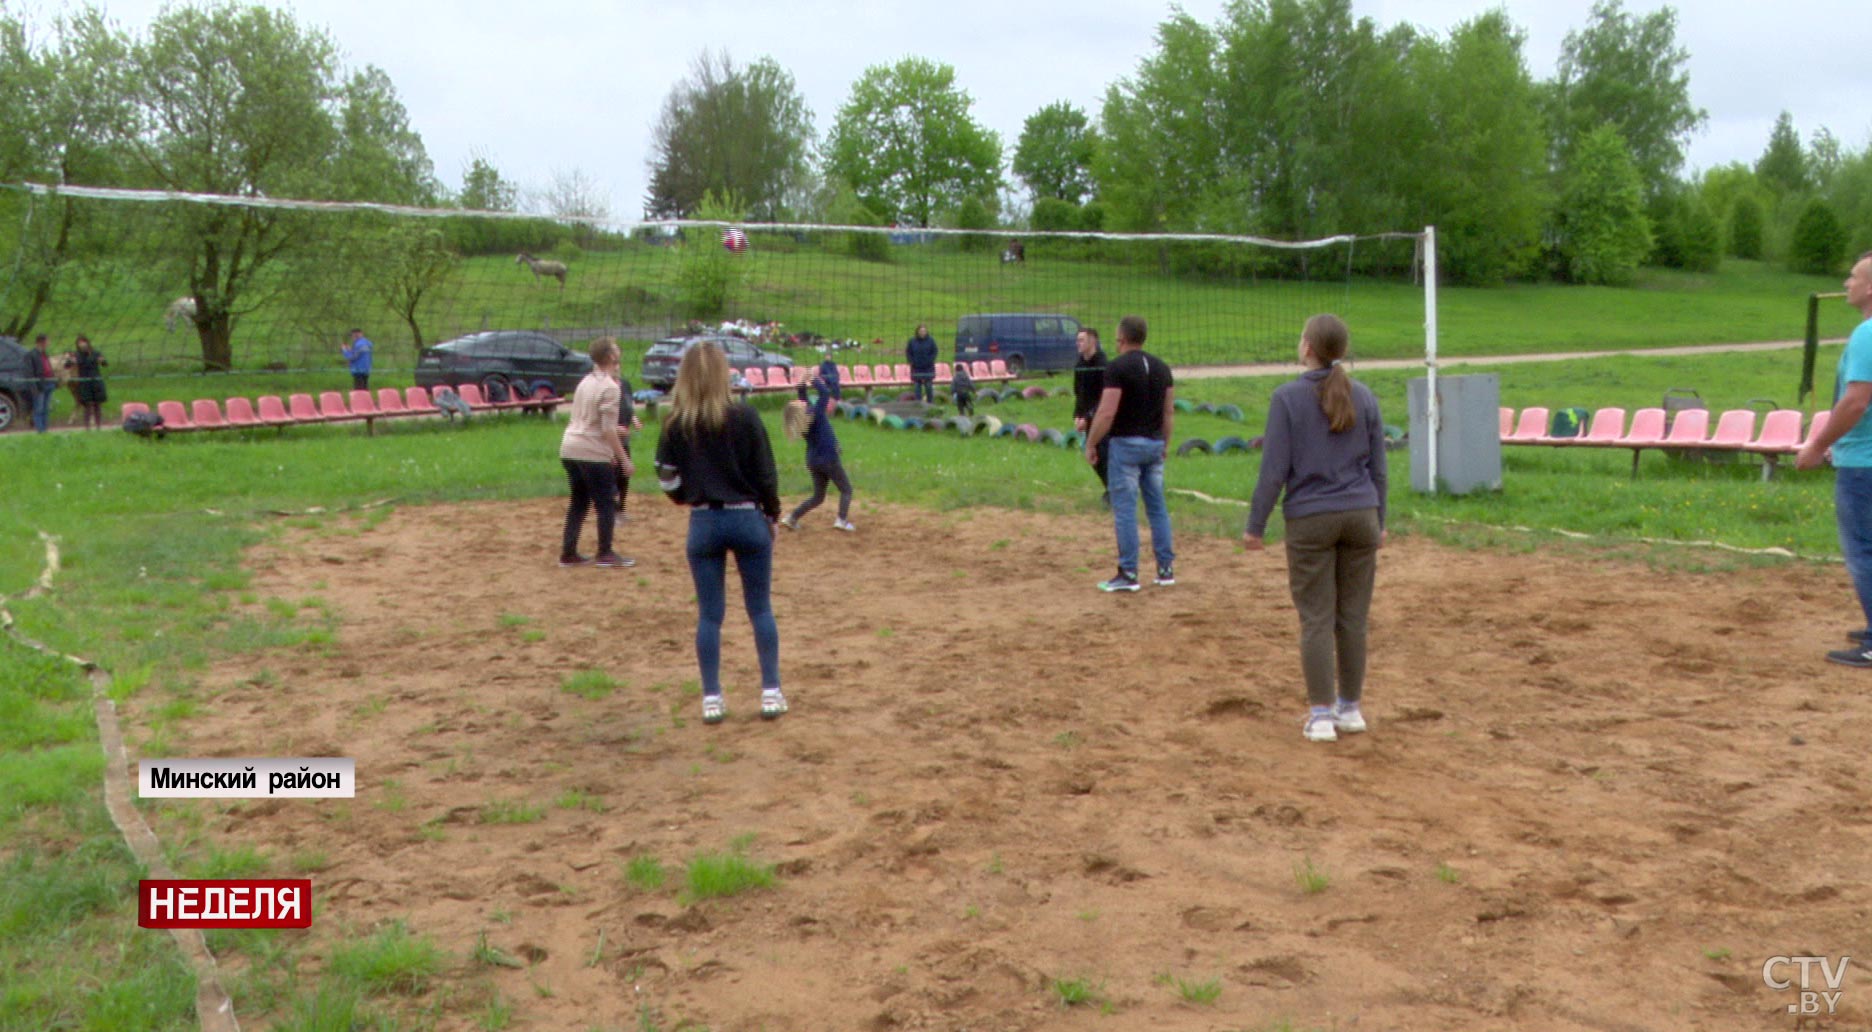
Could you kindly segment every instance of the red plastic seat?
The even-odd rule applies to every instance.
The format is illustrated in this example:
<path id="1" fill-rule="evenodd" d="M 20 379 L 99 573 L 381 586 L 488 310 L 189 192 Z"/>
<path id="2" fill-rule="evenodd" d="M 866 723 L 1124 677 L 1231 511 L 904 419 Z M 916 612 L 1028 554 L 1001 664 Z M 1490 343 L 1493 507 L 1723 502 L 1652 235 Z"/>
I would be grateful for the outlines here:
<path id="1" fill-rule="evenodd" d="M 408 409 L 413 413 L 435 413 L 439 411 L 434 404 L 428 390 L 422 387 L 413 386 L 407 389 L 405 393 Z"/>
<path id="2" fill-rule="evenodd" d="M 203 430 L 225 429 L 229 426 L 221 411 L 220 404 L 212 399 L 195 399 L 192 403 L 192 417 L 195 428 Z"/>
<path id="3" fill-rule="evenodd" d="M 1707 442 L 1709 412 L 1705 409 L 1688 409 L 1677 412 L 1665 440 L 1666 445 L 1672 447 L 1699 447 Z"/>
<path id="4" fill-rule="evenodd" d="M 938 382 L 946 382 L 952 379 L 952 370 L 949 363 L 938 361 L 935 365 L 935 375 Z"/>
<path id="5" fill-rule="evenodd" d="M 455 387 L 456 392 L 471 409 L 484 409 L 492 407 L 488 401 L 482 395 L 478 385 L 473 383 L 464 383 Z"/>
<path id="6" fill-rule="evenodd" d="M 1630 428 L 1624 436 L 1619 440 L 1619 444 L 1626 446 L 1651 446 L 1661 443 L 1665 436 L 1665 414 L 1662 408 L 1643 408 L 1634 413 Z"/>
<path id="7" fill-rule="evenodd" d="M 277 396 L 263 396 L 258 399 L 258 412 L 260 420 L 264 425 L 277 426 L 284 426 L 297 421 L 286 411 L 285 403 Z"/>
<path id="8" fill-rule="evenodd" d="M 150 408 L 146 403 L 136 402 L 126 402 L 121 406 L 120 413 L 120 418 L 126 418 L 133 414 L 142 413 L 150 413 Z"/>
<path id="9" fill-rule="evenodd" d="M 1617 407 L 1600 408 L 1594 415 L 1587 434 L 1574 440 L 1579 444 L 1593 446 L 1609 446 L 1619 444 L 1625 432 L 1625 409 Z"/>
<path id="10" fill-rule="evenodd" d="M 1748 447 L 1748 451 L 1790 454 L 1797 452 L 1802 444 L 1801 429 L 1803 414 L 1797 409 L 1778 409 L 1768 413 L 1764 418 L 1759 436 Z"/>
<path id="11" fill-rule="evenodd" d="M 253 427 L 263 425 L 254 410 L 253 405 L 246 397 L 232 397 L 226 400 L 226 422 L 231 427 Z"/>
<path id="12" fill-rule="evenodd" d="M 402 397 L 395 388 L 380 388 L 377 393 L 377 408 L 380 414 L 387 416 L 399 416 L 409 414 L 410 410 L 406 406 Z"/>
<path id="13" fill-rule="evenodd" d="M 1830 420 L 1830 410 L 1821 410 L 1813 416 L 1807 435 L 1803 440 L 1803 445 L 1808 441 L 1812 440 L 1822 433 Z"/>
<path id="14" fill-rule="evenodd" d="M 990 378 L 1006 379 L 1013 378 L 1004 360 L 994 359 L 989 361 Z"/>
<path id="15" fill-rule="evenodd" d="M 1498 436 L 1505 440 L 1512 434 L 1515 423 L 1515 414 L 1513 408 L 1501 407 L 1499 411 L 1499 429 Z"/>
<path id="16" fill-rule="evenodd" d="M 326 417 L 320 414 L 315 403 L 309 394 L 296 393 L 289 396 L 288 405 L 290 414 L 295 421 L 307 423 L 314 423 L 326 421 Z"/>
<path id="17" fill-rule="evenodd" d="M 1722 449 L 1732 448 L 1737 449 L 1746 448 L 1754 436 L 1756 413 L 1752 410 L 1730 410 L 1722 413 L 1715 432 L 1707 443 L 1708 447 Z"/>
<path id="18" fill-rule="evenodd" d="M 989 363 L 977 360 L 970 363 L 972 377 L 977 380 L 986 380 L 992 378 L 993 374 L 990 367 Z"/>
<path id="19" fill-rule="evenodd" d="M 893 366 L 893 381 L 900 383 L 907 384 L 912 382 L 912 378 L 910 367 L 906 364 L 899 363 Z"/>
<path id="20" fill-rule="evenodd" d="M 754 390 L 765 390 L 769 385 L 766 371 L 759 368 L 748 368 L 741 373 Z"/>
<path id="21" fill-rule="evenodd" d="M 156 410 L 163 423 L 163 429 L 172 432 L 184 432 L 193 430 L 195 427 L 187 411 L 180 401 L 159 401 Z"/>
<path id="22" fill-rule="evenodd" d="M 1549 411 L 1546 407 L 1531 406 L 1521 412 L 1518 424 L 1514 431 L 1506 440 L 1515 443 L 1540 443 L 1548 440 L 1546 433 Z"/>
<path id="23" fill-rule="evenodd" d="M 874 384 L 872 370 L 868 365 L 858 364 L 851 367 L 850 377 L 844 382 L 858 386 L 869 386 Z"/>
<path id="24" fill-rule="evenodd" d="M 836 366 L 837 375 L 841 386 L 855 382 L 852 378 L 850 367 L 841 364 Z"/>
<path id="25" fill-rule="evenodd" d="M 354 418 L 347 408 L 343 396 L 337 391 L 327 391 L 320 394 L 318 398 L 318 411 L 323 418 L 328 421 L 344 421 Z"/>
<path id="26" fill-rule="evenodd" d="M 366 418 L 373 417 L 379 414 L 376 405 L 370 390 L 354 390 L 349 394 L 349 404 L 350 410 L 354 417 Z"/>

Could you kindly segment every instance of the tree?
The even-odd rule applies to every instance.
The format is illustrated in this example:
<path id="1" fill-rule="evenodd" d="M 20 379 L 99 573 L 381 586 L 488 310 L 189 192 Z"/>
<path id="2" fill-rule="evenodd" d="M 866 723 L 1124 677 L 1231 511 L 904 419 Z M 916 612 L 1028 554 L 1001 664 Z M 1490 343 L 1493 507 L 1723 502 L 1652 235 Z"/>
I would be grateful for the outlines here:
<path id="1" fill-rule="evenodd" d="M 1414 183 L 1419 196 L 1420 220 L 1438 226 L 1438 267 L 1455 283 L 1489 285 L 1526 272 L 1537 255 L 1551 200 L 1544 172 L 1548 141 L 1540 123 L 1538 94 L 1522 54 L 1524 37 L 1498 9 L 1456 27 L 1445 44 L 1425 40 L 1413 52 L 1412 74 L 1420 83 L 1432 127 Z"/>
<path id="2" fill-rule="evenodd" d="M 149 179 L 168 189 L 254 198 L 270 197 L 396 200 L 421 195 L 420 142 L 401 120 L 388 79 L 366 74 L 363 81 L 341 79 L 335 44 L 325 32 L 303 28 L 289 14 L 255 5 L 165 8 L 130 52 L 131 89 L 140 124 L 131 144 L 137 166 Z M 270 268 L 319 243 L 320 234 L 341 223 L 305 213 L 261 207 L 182 205 L 174 210 L 165 261 L 181 267 L 197 304 L 196 325 L 207 371 L 231 369 L 233 331 L 237 318 L 265 300 Z M 379 179 L 352 178 L 340 167 L 347 154 L 368 162 Z"/>
<path id="3" fill-rule="evenodd" d="M 444 192 L 419 134 L 410 126 L 408 114 L 386 72 L 369 65 L 346 80 L 341 93 L 336 157 L 333 162 L 335 176 L 328 193 L 343 199 L 373 201 L 416 206 L 433 206 L 439 202 Z"/>
<path id="4" fill-rule="evenodd" d="M 840 111 L 825 147 L 827 169 L 848 183 L 867 206 L 900 222 L 930 227 L 938 214 L 958 208 L 966 197 L 990 195 L 1000 187 L 1001 145 L 996 135 L 980 126 L 971 115 L 972 99 L 956 86 L 952 67 L 910 56 L 891 66 L 873 66 L 863 73 Z"/>
<path id="5" fill-rule="evenodd" d="M 1602 125 L 1588 133 L 1578 142 L 1558 211 L 1562 233 L 1561 252 L 1568 280 L 1585 284 L 1622 285 L 1630 282 L 1652 243 L 1644 210 L 1642 178 L 1620 134 L 1610 125 Z"/>
<path id="6" fill-rule="evenodd" d="M 738 68 L 726 53 L 712 55 L 705 51 L 695 59 L 689 77 L 672 87 L 653 132 L 649 191 L 645 203 L 645 214 L 653 219 L 692 215 L 708 191 L 741 197 L 753 218 L 776 220 L 807 179 L 814 135 L 813 115 L 790 72 L 765 56 L 746 68 Z"/>
<path id="7" fill-rule="evenodd" d="M 748 256 L 722 247 L 712 233 L 692 232 L 683 244 L 677 276 L 679 305 L 685 318 L 714 319 L 726 314 L 730 304 L 748 278 Z M 745 218 L 745 209 L 737 198 L 719 196 L 711 191 L 704 194 L 695 213 L 697 219 L 708 221 L 739 222 Z"/>
<path id="8" fill-rule="evenodd" d="M 447 280 L 457 267 L 458 256 L 448 248 L 443 231 L 433 225 L 413 224 L 422 220 L 406 220 L 386 234 L 378 251 L 376 266 L 380 271 L 378 290 L 385 303 L 411 330 L 413 354 L 420 355 L 425 343 L 417 314 L 422 302 Z"/>
<path id="9" fill-rule="evenodd" d="M 463 175 L 463 185 L 457 201 L 463 209 L 511 212 L 518 208 L 518 187 L 504 179 L 496 167 L 483 156 L 474 156 Z"/>
<path id="10" fill-rule="evenodd" d="M 1721 222 L 1700 196 L 1687 192 L 1679 201 L 1681 264 L 1688 272 L 1713 273 L 1719 270 L 1723 249 L 1723 238 Z"/>
<path id="11" fill-rule="evenodd" d="M 1036 203 L 1045 198 L 1056 198 L 1074 206 L 1080 204 L 1093 190 L 1092 166 L 1097 146 L 1097 138 L 1084 111 L 1065 101 L 1059 101 L 1042 109 L 1026 119 L 1012 163 L 1012 170 L 1031 191 Z"/>
<path id="12" fill-rule="evenodd" d="M 1813 198 L 1805 205 L 1797 222 L 1790 242 L 1788 258 L 1790 268 L 1797 272 L 1819 275 L 1837 274 L 1847 254 L 1848 232 L 1829 203 L 1819 198 Z"/>
<path id="13" fill-rule="evenodd" d="M 1806 158 L 1790 114 L 1783 110 L 1777 118 L 1764 151 L 1754 167 L 1757 179 L 1778 195 L 1805 192 L 1810 185 Z"/>
<path id="14" fill-rule="evenodd" d="M 1551 120 L 1559 166 L 1564 174 L 1578 148 L 1597 127 L 1610 124 L 1625 141 L 1648 198 L 1665 192 L 1682 165 L 1689 134 L 1706 122 L 1707 114 L 1691 102 L 1687 66 L 1690 53 L 1675 42 L 1676 12 L 1668 5 L 1639 18 L 1626 13 L 1620 0 L 1599 0 L 1593 5 L 1589 25 L 1564 37 L 1557 78 L 1550 88 Z"/>
<path id="15" fill-rule="evenodd" d="M 1103 104 L 1101 146 L 1095 155 L 1095 176 L 1113 228 L 1134 231 L 1152 231 L 1190 226 L 1203 194 L 1213 187 L 1220 170 L 1222 128 L 1216 103 L 1220 44 L 1216 32 L 1177 9 L 1156 31 L 1156 52 L 1146 57 L 1136 74 L 1109 87 Z M 1119 160 L 1120 155 L 1148 155 L 1150 160 Z"/>
<path id="16" fill-rule="evenodd" d="M 580 246 L 590 246 L 597 236 L 596 224 L 609 220 L 611 215 L 609 195 L 603 186 L 579 167 L 568 169 L 555 169 L 547 186 L 533 197 L 533 208 L 563 223 L 571 223 L 573 236 Z"/>
<path id="17" fill-rule="evenodd" d="M 1762 206 L 1754 197 L 1745 195 L 1737 198 L 1730 209 L 1729 238 L 1729 252 L 1737 258 L 1760 260 L 1764 254 L 1764 238 L 1765 218 Z"/>

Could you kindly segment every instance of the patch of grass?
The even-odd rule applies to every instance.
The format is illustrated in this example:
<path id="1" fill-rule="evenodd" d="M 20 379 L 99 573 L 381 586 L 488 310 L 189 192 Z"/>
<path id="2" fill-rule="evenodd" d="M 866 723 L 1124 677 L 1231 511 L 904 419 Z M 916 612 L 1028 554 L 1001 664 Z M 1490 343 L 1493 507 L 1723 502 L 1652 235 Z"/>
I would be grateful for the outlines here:
<path id="1" fill-rule="evenodd" d="M 1214 1006 L 1222 991 L 1222 984 L 1219 978 L 1203 980 L 1187 980 L 1179 976 L 1172 979 L 1173 984 L 1180 998 L 1185 1002 L 1203 1006 Z"/>
<path id="2" fill-rule="evenodd" d="M 1059 748 L 1070 750 L 1083 743 L 1083 739 L 1077 731 L 1068 730 L 1055 735 L 1052 743 Z"/>
<path id="3" fill-rule="evenodd" d="M 367 992 L 412 995 L 422 993 L 447 964 L 447 954 L 426 937 L 412 934 L 401 921 L 383 926 L 366 938 L 336 946 L 328 960 L 327 968 L 332 974 L 356 984 Z"/>
<path id="4" fill-rule="evenodd" d="M 478 933 L 476 944 L 471 954 L 471 960 L 484 966 L 520 969 L 525 966 L 523 962 L 488 942 L 486 932 Z"/>
<path id="5" fill-rule="evenodd" d="M 526 643 L 537 643 L 545 640 L 547 636 L 545 630 L 534 628 L 529 628 L 521 632 L 520 639 Z"/>
<path id="6" fill-rule="evenodd" d="M 493 996 L 476 1015 L 477 1026 L 489 1032 L 498 1032 L 509 1027 L 513 1019 L 514 1009 L 510 1002 L 496 990 Z"/>
<path id="7" fill-rule="evenodd" d="M 1732 956 L 1732 952 L 1726 948 L 1706 948 L 1702 952 L 1707 959 L 1714 961 L 1723 961 L 1728 959 Z"/>
<path id="8" fill-rule="evenodd" d="M 328 852 L 321 849 L 306 849 L 295 852 L 288 860 L 289 867 L 296 873 L 305 874 L 319 873 L 330 868 L 331 862 Z"/>
<path id="9" fill-rule="evenodd" d="M 1055 978 L 1050 984 L 1051 990 L 1061 1007 L 1071 1007 L 1098 1003 L 1102 998 L 1102 983 L 1095 983 L 1086 977 L 1066 979 Z"/>
<path id="10" fill-rule="evenodd" d="M 543 807 L 520 800 L 502 800 L 485 804 L 481 809 L 479 817 L 482 824 L 525 824 L 538 822 L 544 818 L 545 812 Z"/>
<path id="11" fill-rule="evenodd" d="M 560 686 L 562 691 L 593 701 L 605 699 L 621 685 L 600 669 L 590 668 L 578 672 L 565 679 Z"/>
<path id="12" fill-rule="evenodd" d="M 1460 873 L 1445 861 L 1437 866 L 1435 873 L 1438 880 L 1446 884 L 1458 884 L 1461 878 Z"/>
<path id="13" fill-rule="evenodd" d="M 602 814 L 608 809 L 602 799 L 581 789 L 571 788 L 560 794 L 555 800 L 557 808 L 583 810 Z"/>
<path id="14" fill-rule="evenodd" d="M 684 897 L 687 904 L 702 900 L 732 897 L 747 892 L 770 887 L 776 883 L 777 877 L 773 866 L 754 862 L 737 850 L 723 853 L 700 853 L 691 858 L 684 871 Z"/>
<path id="15" fill-rule="evenodd" d="M 521 614 L 509 613 L 503 613 L 499 614 L 498 621 L 499 625 L 504 628 L 517 628 L 522 627 L 532 622 L 532 618 Z"/>
<path id="16" fill-rule="evenodd" d="M 645 854 L 634 857 L 626 865 L 624 876 L 629 885 L 642 891 L 656 891 L 663 887 L 667 879 L 667 873 L 661 860 L 654 856 Z"/>
<path id="17" fill-rule="evenodd" d="M 265 873 L 271 868 L 272 860 L 265 851 L 249 844 L 241 844 L 228 847 L 211 846 L 205 854 L 186 865 L 190 877 L 209 879 L 257 877 Z"/>
<path id="18" fill-rule="evenodd" d="M 1294 877 L 1302 892 L 1308 895 L 1323 893 L 1330 886 L 1330 877 L 1328 872 L 1323 866 L 1317 865 L 1309 856 L 1294 866 Z"/>

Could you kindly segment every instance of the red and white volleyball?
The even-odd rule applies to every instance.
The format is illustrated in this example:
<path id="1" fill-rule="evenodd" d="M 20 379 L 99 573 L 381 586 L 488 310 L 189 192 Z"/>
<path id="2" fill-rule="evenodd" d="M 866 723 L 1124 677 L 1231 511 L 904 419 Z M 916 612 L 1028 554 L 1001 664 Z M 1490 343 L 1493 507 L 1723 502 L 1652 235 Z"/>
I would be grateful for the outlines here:
<path id="1" fill-rule="evenodd" d="M 722 244 L 724 248 L 736 254 L 745 253 L 749 246 L 749 240 L 746 233 L 739 228 L 725 230 L 722 239 Z"/>

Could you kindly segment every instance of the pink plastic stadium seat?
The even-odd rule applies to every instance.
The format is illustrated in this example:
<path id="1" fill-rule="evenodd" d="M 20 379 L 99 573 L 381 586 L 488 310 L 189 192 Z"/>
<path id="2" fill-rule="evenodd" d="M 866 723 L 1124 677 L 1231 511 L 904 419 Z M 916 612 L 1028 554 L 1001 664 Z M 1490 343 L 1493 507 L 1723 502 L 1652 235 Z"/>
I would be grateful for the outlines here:
<path id="1" fill-rule="evenodd" d="M 357 417 L 372 417 L 379 414 L 371 392 L 367 390 L 352 390 L 349 396 L 349 406 L 353 415 Z"/>
<path id="2" fill-rule="evenodd" d="M 850 370 L 847 366 L 842 364 L 836 366 L 836 371 L 841 385 L 849 384 L 853 382 Z"/>
<path id="3" fill-rule="evenodd" d="M 937 382 L 944 383 L 948 382 L 952 377 L 952 371 L 949 363 L 938 361 L 935 365 L 935 374 Z"/>
<path id="4" fill-rule="evenodd" d="M 1653 407 L 1637 410 L 1633 416 L 1630 428 L 1618 443 L 1627 446 L 1648 446 L 1658 444 L 1664 440 L 1666 417 L 1663 409 Z"/>
<path id="5" fill-rule="evenodd" d="M 1002 379 L 1013 378 L 1004 360 L 998 359 L 994 359 L 989 361 L 990 375 L 991 378 L 1002 378 Z"/>
<path id="6" fill-rule="evenodd" d="M 1666 437 L 1665 444 L 1672 447 L 1700 447 L 1707 441 L 1709 413 L 1704 409 L 1689 409 L 1677 412 Z"/>
<path id="7" fill-rule="evenodd" d="M 387 416 L 399 416 L 409 414 L 409 410 L 406 406 L 402 397 L 395 388 L 380 388 L 377 393 L 377 408 L 380 413 Z"/>
<path id="8" fill-rule="evenodd" d="M 1592 419 L 1588 433 L 1582 438 L 1578 439 L 1578 443 L 1594 446 L 1603 446 L 1616 445 L 1625 433 L 1625 409 L 1616 407 L 1606 407 L 1598 410 Z"/>
<path id="9" fill-rule="evenodd" d="M 750 368 L 742 371 L 742 375 L 755 390 L 761 390 L 768 387 L 767 372 L 759 368 Z"/>
<path id="10" fill-rule="evenodd" d="M 320 393 L 318 400 L 318 407 L 320 415 L 328 421 L 343 421 L 353 418 L 352 414 L 347 409 L 342 395 L 334 390 Z"/>
<path id="11" fill-rule="evenodd" d="M 893 385 L 897 382 L 894 378 L 892 367 L 886 364 L 879 364 L 874 367 L 874 384 L 881 386 L 888 386 Z"/>
<path id="12" fill-rule="evenodd" d="M 893 382 L 907 384 L 912 382 L 910 367 L 906 364 L 897 364 L 893 366 Z"/>
<path id="13" fill-rule="evenodd" d="M 413 413 L 435 413 L 439 411 L 433 403 L 428 389 L 421 387 L 414 386 L 407 389 L 405 393 L 408 409 Z"/>
<path id="14" fill-rule="evenodd" d="M 482 395 L 478 385 L 473 383 L 462 383 L 455 388 L 460 397 L 473 409 L 483 409 L 491 406 Z"/>
<path id="15" fill-rule="evenodd" d="M 284 402 L 277 396 L 263 396 L 258 399 L 258 412 L 260 420 L 264 425 L 277 426 L 283 426 L 296 421 L 286 410 Z"/>
<path id="16" fill-rule="evenodd" d="M 1803 440 L 1803 444 L 1813 439 L 1823 432 L 1830 419 L 1830 410 L 1821 410 L 1814 415 L 1808 430 L 1807 437 Z"/>
<path id="17" fill-rule="evenodd" d="M 262 425 L 253 408 L 253 403 L 244 397 L 232 397 L 226 400 L 226 421 L 230 427 L 252 427 Z"/>
<path id="18" fill-rule="evenodd" d="M 197 399 L 192 402 L 192 417 L 196 428 L 204 430 L 225 429 L 228 425 L 221 411 L 219 403 L 212 399 Z"/>
<path id="19" fill-rule="evenodd" d="M 983 380 L 990 379 L 993 375 L 988 363 L 984 361 L 974 361 L 970 363 L 971 376 L 977 380 Z"/>
<path id="20" fill-rule="evenodd" d="M 164 429 L 171 432 L 185 432 L 195 429 L 194 425 L 182 403 L 177 401 L 159 401 L 157 405 L 157 413 L 162 419 Z"/>
<path id="21" fill-rule="evenodd" d="M 873 384 L 872 370 L 868 365 L 859 364 L 851 367 L 851 376 L 844 381 L 847 383 L 860 386 L 868 386 Z"/>
<path id="22" fill-rule="evenodd" d="M 1747 448 L 1753 452 L 1790 454 L 1798 451 L 1801 444 L 1801 427 L 1803 415 L 1798 409 L 1778 409 L 1768 413 L 1764 418 L 1760 434 Z"/>
<path id="23" fill-rule="evenodd" d="M 1546 440 L 1546 430 L 1549 412 L 1548 408 L 1535 406 L 1524 409 L 1521 413 L 1517 427 L 1507 440 L 1516 443 L 1538 443 Z"/>
<path id="24" fill-rule="evenodd" d="M 1708 446 L 1714 448 L 1746 448 L 1753 437 L 1756 415 L 1754 410 L 1726 410 L 1720 417 L 1716 431 L 1709 441 Z"/>
<path id="25" fill-rule="evenodd" d="M 120 414 L 120 418 L 126 418 L 133 414 L 150 412 L 150 408 L 146 403 L 136 402 L 126 402 L 121 407 Z"/>
<path id="26" fill-rule="evenodd" d="M 291 394 L 288 401 L 290 415 L 297 421 L 310 423 L 323 422 L 327 418 L 319 413 L 313 400 L 310 395 L 301 393 Z"/>
<path id="27" fill-rule="evenodd" d="M 1499 410 L 1499 429 L 1498 436 L 1505 440 L 1512 434 L 1514 426 L 1514 409 L 1502 406 Z"/>

